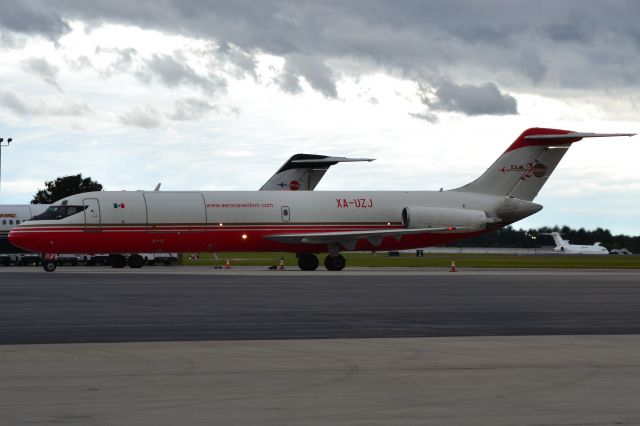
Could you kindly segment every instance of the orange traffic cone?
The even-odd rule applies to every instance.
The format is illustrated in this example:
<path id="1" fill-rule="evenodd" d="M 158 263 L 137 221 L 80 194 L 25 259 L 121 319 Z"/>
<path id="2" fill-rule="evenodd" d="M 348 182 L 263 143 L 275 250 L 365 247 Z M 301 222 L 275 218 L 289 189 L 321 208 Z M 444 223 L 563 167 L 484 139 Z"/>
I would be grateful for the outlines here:
<path id="1" fill-rule="evenodd" d="M 455 260 L 452 260 L 450 270 L 450 272 L 457 272 L 457 270 Z"/>
<path id="2" fill-rule="evenodd" d="M 285 258 L 281 257 L 279 266 L 279 270 L 284 270 L 285 268 L 284 263 L 284 259 Z"/>
<path id="3" fill-rule="evenodd" d="M 225 269 L 231 269 L 230 263 L 229 259 L 226 259 Z"/>

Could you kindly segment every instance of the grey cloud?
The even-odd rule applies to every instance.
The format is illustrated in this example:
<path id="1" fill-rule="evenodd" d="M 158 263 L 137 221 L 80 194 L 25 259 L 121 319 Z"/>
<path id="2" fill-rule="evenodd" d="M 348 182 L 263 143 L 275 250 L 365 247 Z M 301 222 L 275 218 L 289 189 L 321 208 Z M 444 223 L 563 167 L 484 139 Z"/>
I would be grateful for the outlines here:
<path id="1" fill-rule="evenodd" d="M 28 115 L 33 113 L 33 108 L 21 99 L 17 97 L 14 93 L 6 91 L 0 91 L 0 103 L 8 109 L 15 113 L 19 115 Z M 42 112 L 38 109 L 38 113 Z"/>
<path id="2" fill-rule="evenodd" d="M 160 127 L 161 123 L 160 115 L 155 108 L 149 105 L 144 105 L 142 106 L 135 106 L 130 110 L 121 114 L 119 118 L 120 122 L 126 125 L 148 129 Z"/>
<path id="3" fill-rule="evenodd" d="M 55 78 L 60 70 L 55 66 L 50 64 L 46 59 L 42 58 L 30 58 L 30 59 L 23 61 L 23 65 L 26 70 L 33 72 L 45 78 Z"/>
<path id="4" fill-rule="evenodd" d="M 447 81 L 443 81 L 432 94 L 432 96 L 427 95 L 423 87 L 422 90 L 421 100 L 433 110 L 460 112 L 466 115 L 505 115 L 518 114 L 517 107 L 517 102 L 515 98 L 505 93 L 501 93 L 497 86 L 493 83 L 487 83 L 481 86 L 465 85 L 458 85 L 452 82 Z"/>
<path id="5" fill-rule="evenodd" d="M 548 70 L 547 66 L 542 61 L 540 57 L 536 52 L 530 50 L 524 52 L 518 57 L 514 58 L 515 61 L 514 68 L 521 70 L 522 74 L 528 77 L 533 83 L 537 84 L 541 82 L 547 74 Z"/>
<path id="6" fill-rule="evenodd" d="M 0 50 L 8 50 L 16 48 L 21 44 L 16 39 L 12 33 L 5 31 L 0 30 Z"/>
<path id="7" fill-rule="evenodd" d="M 150 77 L 143 72 L 139 75 L 142 80 L 147 81 L 151 78 L 157 79 L 169 87 L 174 87 L 185 84 L 198 87 L 208 94 L 212 95 L 217 92 L 224 92 L 226 89 L 226 81 L 218 76 L 204 76 L 200 75 L 187 64 L 179 59 L 181 57 L 174 57 L 167 55 L 153 55 L 152 58 L 146 61 L 147 71 L 150 73 Z"/>
<path id="8" fill-rule="evenodd" d="M 281 89 L 287 93 L 296 94 L 302 92 L 302 86 L 301 88 L 299 77 L 293 73 L 289 72 L 285 69 L 279 77 L 278 76 L 277 82 Z"/>
<path id="9" fill-rule="evenodd" d="M 256 71 L 257 65 L 257 61 L 254 56 L 240 49 L 225 42 L 222 42 L 218 47 L 216 52 L 218 57 L 229 62 L 229 63 L 233 65 L 236 76 L 241 77 L 248 75 L 257 81 L 257 75 Z"/>
<path id="10" fill-rule="evenodd" d="M 52 7 L 51 2 L 43 2 L 27 0 L 22 0 L 3 5 L 0 15 L 0 26 L 1 26 L 13 32 L 26 34 L 39 35 L 50 39 L 55 40 L 70 30 L 70 26 L 60 15 L 56 7 Z"/>
<path id="11" fill-rule="evenodd" d="M 96 113 L 85 103 L 72 103 L 74 102 L 60 105 L 52 105 L 48 107 L 48 114 L 56 116 L 80 116 L 93 115 Z"/>
<path id="12" fill-rule="evenodd" d="M 150 76 L 141 72 L 136 66 L 141 60 L 136 49 L 132 48 L 126 48 L 122 49 L 116 48 L 105 48 L 98 46 L 95 51 L 95 55 L 108 55 L 114 57 L 107 67 L 100 70 L 101 74 L 109 77 L 115 75 L 130 72 L 132 72 L 141 79 L 147 82 L 151 80 Z"/>
<path id="13" fill-rule="evenodd" d="M 91 60 L 86 56 L 82 55 L 75 59 L 67 59 L 67 63 L 73 70 L 78 71 L 82 70 L 86 68 L 91 68 L 92 66 Z"/>
<path id="14" fill-rule="evenodd" d="M 195 121 L 200 119 L 210 112 L 217 110 L 217 107 L 205 101 L 196 98 L 178 99 L 174 104 L 174 110 L 168 117 L 173 120 L 180 121 Z"/>
<path id="15" fill-rule="evenodd" d="M 426 121 L 432 124 L 437 122 L 438 121 L 438 117 L 434 114 L 427 112 L 423 112 L 421 113 L 409 113 L 410 116 L 417 119 Z"/>
<path id="16" fill-rule="evenodd" d="M 27 71 L 35 74 L 43 78 L 44 81 L 60 90 L 61 89 L 56 80 L 56 77 L 59 71 L 58 67 L 51 64 L 44 58 L 30 58 L 22 62 L 23 68 Z"/>
<path id="17" fill-rule="evenodd" d="M 0 104 L 17 115 L 26 116 L 84 116 L 96 114 L 86 103 L 79 103 L 71 101 L 55 104 L 44 102 L 40 100 L 25 99 L 18 96 L 14 93 L 9 91 L 0 91 Z"/>
<path id="18" fill-rule="evenodd" d="M 96 26 L 108 22 L 128 24 L 228 43 L 247 55 L 228 59 L 242 69 L 251 69 L 251 52 L 263 52 L 289 58 L 312 58 L 318 64 L 342 64 L 341 73 L 365 73 L 383 70 L 414 79 L 435 82 L 434 76 L 446 75 L 458 81 L 480 80 L 495 81 L 502 87 L 525 89 L 575 86 L 590 90 L 636 86 L 640 84 L 628 71 L 640 69 L 640 38 L 636 20 L 640 13 L 640 3 L 632 0 L 585 3 L 581 0 L 554 1 L 544 0 L 538 2 L 489 0 L 480 2 L 468 0 L 406 0 L 399 2 L 380 0 L 323 1 L 301 0 L 294 2 L 287 0 L 164 0 L 161 7 L 149 2 L 72 0 L 57 0 L 55 11 L 46 0 L 32 0 L 28 9 L 39 12 L 54 24 L 77 18 Z M 309 67 L 292 59 L 280 82 L 285 90 L 297 91 L 301 76 L 327 96 L 334 96 L 335 76 L 325 68 Z M 64 33 L 51 24 L 50 34 Z M 538 52 L 527 57 L 521 52 Z M 613 60 L 603 64 L 603 58 Z"/>
<path id="19" fill-rule="evenodd" d="M 286 61 L 279 83 L 282 89 L 291 93 L 298 93 L 301 89 L 299 78 L 303 77 L 313 89 L 317 90 L 325 96 L 331 98 L 337 98 L 336 78 L 335 72 L 325 64 L 310 56 L 296 55 L 287 55 Z"/>

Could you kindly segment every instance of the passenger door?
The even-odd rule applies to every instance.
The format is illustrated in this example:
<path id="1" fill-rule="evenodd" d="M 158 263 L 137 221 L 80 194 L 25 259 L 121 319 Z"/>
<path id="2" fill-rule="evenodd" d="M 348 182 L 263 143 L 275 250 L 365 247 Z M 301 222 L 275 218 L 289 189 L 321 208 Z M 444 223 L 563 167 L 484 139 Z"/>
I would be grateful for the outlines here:
<path id="1" fill-rule="evenodd" d="M 85 231 L 101 231 L 101 218 L 99 201 L 96 199 L 91 198 L 83 200 L 85 222 Z"/>

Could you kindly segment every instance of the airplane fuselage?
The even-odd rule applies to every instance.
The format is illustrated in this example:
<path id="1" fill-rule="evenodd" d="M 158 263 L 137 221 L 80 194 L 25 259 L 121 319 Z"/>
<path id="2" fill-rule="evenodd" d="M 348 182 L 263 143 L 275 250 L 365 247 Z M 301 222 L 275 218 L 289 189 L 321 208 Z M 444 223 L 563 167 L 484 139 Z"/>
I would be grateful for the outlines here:
<path id="1" fill-rule="evenodd" d="M 308 232 L 332 232 L 405 228 L 409 225 L 403 222 L 403 209 L 432 207 L 482 213 L 498 220 L 490 229 L 506 225 L 541 210 L 541 205 L 508 197 L 450 191 L 369 192 L 365 191 L 311 192 L 256 191 L 238 192 L 210 192 L 206 191 L 172 192 L 121 191 L 84 193 L 66 198 L 63 202 L 68 206 L 82 206 L 83 210 L 67 217 L 28 221 L 10 233 L 12 243 L 29 250 L 54 253 L 79 252 L 95 253 L 233 251 L 275 251 L 320 252 L 327 251 L 326 245 L 292 244 L 269 240 L 269 235 Z M 474 227 L 462 222 L 460 231 L 386 237 L 378 245 L 362 239 L 351 250 L 395 250 L 429 246 L 465 238 L 486 231 L 485 223 Z"/>

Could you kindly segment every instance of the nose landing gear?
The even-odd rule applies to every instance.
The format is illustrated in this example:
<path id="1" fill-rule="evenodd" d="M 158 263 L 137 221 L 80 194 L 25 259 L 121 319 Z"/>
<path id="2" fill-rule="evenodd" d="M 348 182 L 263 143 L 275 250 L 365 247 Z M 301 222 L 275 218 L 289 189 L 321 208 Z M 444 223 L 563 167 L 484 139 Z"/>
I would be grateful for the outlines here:
<path id="1" fill-rule="evenodd" d="M 44 260 L 42 263 L 43 269 L 47 272 L 52 272 L 56 270 L 57 266 L 57 262 L 54 260 Z"/>
<path id="2" fill-rule="evenodd" d="M 57 266 L 57 258 L 56 254 L 52 253 L 44 253 L 42 256 L 41 262 L 43 269 L 47 272 L 52 272 L 56 270 Z"/>

